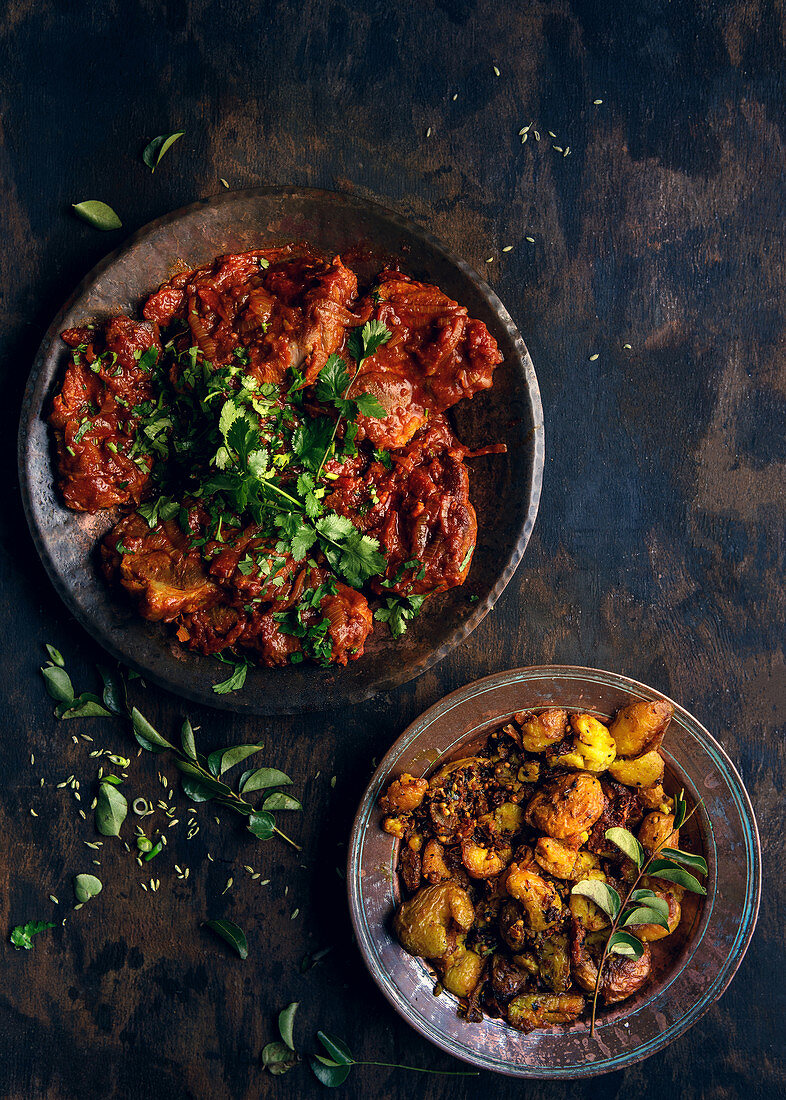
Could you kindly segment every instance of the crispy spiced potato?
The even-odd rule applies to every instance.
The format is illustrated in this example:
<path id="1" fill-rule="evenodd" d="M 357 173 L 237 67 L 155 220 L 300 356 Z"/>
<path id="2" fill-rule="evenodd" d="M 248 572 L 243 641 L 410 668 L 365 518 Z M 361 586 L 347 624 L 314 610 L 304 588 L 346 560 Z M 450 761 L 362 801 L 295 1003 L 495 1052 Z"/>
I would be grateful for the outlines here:
<path id="1" fill-rule="evenodd" d="M 536 793 L 527 806 L 526 818 L 529 823 L 542 832 L 556 839 L 563 839 L 574 836 L 590 829 L 602 814 L 605 802 L 601 786 L 595 777 L 585 772 L 559 776 Z"/>
<path id="2" fill-rule="evenodd" d="M 653 750 L 635 758 L 617 758 L 608 769 L 613 778 L 620 783 L 630 787 L 636 787 L 651 788 L 662 781 L 664 774 L 665 768 L 663 759 L 657 750 Z"/>
<path id="3" fill-rule="evenodd" d="M 410 954 L 429 959 L 440 959 L 447 955 L 455 946 L 457 934 L 468 931 L 474 919 L 474 910 L 471 900 L 465 890 L 453 883 L 448 882 L 422 888 L 411 898 L 400 906 L 394 919 L 394 929 L 401 944 Z"/>
<path id="4" fill-rule="evenodd" d="M 571 767 L 595 773 L 602 773 L 611 765 L 616 755 L 615 743 L 607 727 L 591 715 L 585 714 L 573 714 L 570 720 L 571 727 L 576 734 L 569 752 L 550 759 L 550 763 L 565 767 Z"/>
<path id="5" fill-rule="evenodd" d="M 621 709 L 617 714 L 609 729 L 615 743 L 617 756 L 635 757 L 658 748 L 673 714 L 673 705 L 664 699 L 651 702 L 638 702 Z"/>
<path id="6" fill-rule="evenodd" d="M 679 848 L 679 830 L 674 830 L 674 815 L 670 813 L 663 813 L 656 810 L 646 815 L 638 830 L 638 838 L 643 847 L 651 852 L 666 846 L 673 848 Z"/>
<path id="7" fill-rule="evenodd" d="M 513 716 L 520 728 L 520 738 L 523 749 L 527 752 L 534 753 L 542 753 L 564 739 L 567 729 L 568 716 L 566 711 L 562 709 L 553 709 L 534 714 L 527 712 L 520 712 Z"/>
<path id="8" fill-rule="evenodd" d="M 563 1024 L 574 1020 L 584 1009 L 584 997 L 574 994 L 524 994 L 514 998 L 508 1005 L 507 1018 L 511 1025 L 521 1031 L 527 1031 L 555 1024 Z"/>

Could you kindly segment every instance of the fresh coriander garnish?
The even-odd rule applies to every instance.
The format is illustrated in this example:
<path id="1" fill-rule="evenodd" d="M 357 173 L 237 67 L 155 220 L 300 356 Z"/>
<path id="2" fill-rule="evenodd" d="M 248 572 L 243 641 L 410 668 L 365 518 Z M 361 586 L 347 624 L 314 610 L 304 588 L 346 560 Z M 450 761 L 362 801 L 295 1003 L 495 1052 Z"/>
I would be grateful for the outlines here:
<path id="1" fill-rule="evenodd" d="M 630 931 L 630 927 L 642 924 L 655 924 L 668 929 L 669 904 L 651 889 L 638 886 L 643 877 L 649 875 L 676 883 L 693 894 L 706 895 L 706 891 L 691 871 L 706 875 L 708 870 L 706 861 L 701 857 L 662 845 L 648 856 L 637 838 L 625 828 L 616 827 L 606 830 L 604 835 L 634 863 L 638 872 L 623 900 L 615 888 L 598 880 L 581 880 L 572 888 L 571 893 L 589 898 L 608 916 L 611 921 L 597 973 L 592 1001 L 591 1036 L 595 1033 L 597 1006 L 605 966 L 610 955 L 614 954 L 637 959 L 644 953 L 644 943 Z M 688 814 L 684 791 L 675 798 L 673 829 L 679 829 L 696 811 L 698 804 Z"/>
<path id="2" fill-rule="evenodd" d="M 43 931 L 56 927 L 54 923 L 41 921 L 32 921 L 23 925 L 19 925 L 13 928 L 10 935 L 10 941 L 15 948 L 28 950 L 32 949 L 32 937 Z"/>
<path id="3" fill-rule="evenodd" d="M 419 613 L 426 596 L 421 594 L 387 597 L 384 606 L 377 609 L 374 613 L 374 619 L 383 622 L 387 622 L 392 635 L 397 638 L 405 633 L 409 624 Z"/>

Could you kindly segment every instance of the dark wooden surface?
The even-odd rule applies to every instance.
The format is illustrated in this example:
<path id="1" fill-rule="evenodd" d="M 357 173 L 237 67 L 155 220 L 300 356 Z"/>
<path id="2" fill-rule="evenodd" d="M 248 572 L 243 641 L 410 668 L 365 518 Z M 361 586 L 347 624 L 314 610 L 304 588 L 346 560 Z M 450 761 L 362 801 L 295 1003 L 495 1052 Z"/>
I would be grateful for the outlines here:
<path id="1" fill-rule="evenodd" d="M 7 1098 L 300 1097 L 322 1094 L 305 1065 L 276 1080 L 262 1073 L 259 1056 L 283 1004 L 301 1001 L 296 1034 L 305 1049 L 319 1026 L 346 1038 L 358 1058 L 460 1070 L 398 1020 L 371 984 L 351 943 L 341 870 L 349 824 L 373 763 L 408 722 L 448 690 L 497 669 L 548 661 L 584 663 L 629 673 L 678 698 L 717 734 L 743 772 L 759 816 L 767 869 L 760 927 L 734 984 L 698 1025 L 669 1049 L 629 1071 L 578 1085 L 526 1085 L 529 1097 L 712 1098 L 780 1095 L 783 1074 L 782 888 L 779 882 L 786 711 L 783 566 L 786 390 L 784 327 L 784 13 L 777 2 L 497 3 L 486 0 L 248 3 L 134 0 L 102 5 L 11 0 L 0 25 L 0 163 L 4 184 L 0 246 L 0 360 L 3 370 L 0 691 L 4 721 L 0 807 L 0 930 L 32 917 L 69 917 L 27 953 L 3 947 L 0 998 L 0 1094 Z M 96 771 L 79 731 L 121 752 L 129 743 L 105 723 L 55 723 L 36 670 L 45 640 L 61 646 L 78 687 L 91 687 L 100 651 L 64 612 L 39 567 L 20 514 L 13 450 L 21 390 L 41 333 L 76 281 L 124 235 L 95 232 L 72 217 L 68 204 L 93 197 L 112 203 L 130 233 L 150 219 L 218 189 L 221 175 L 234 187 L 288 183 L 345 189 L 381 201 L 428 225 L 489 278 L 517 321 L 535 359 L 546 412 L 547 464 L 540 518 L 525 561 L 496 609 L 464 646 L 419 681 L 346 713 L 256 722 L 190 710 L 204 744 L 264 738 L 266 761 L 290 772 L 308 808 L 291 826 L 305 845 L 301 860 L 280 844 L 255 845 L 203 808 L 195 840 L 173 828 L 167 853 L 153 865 L 161 891 L 143 894 L 139 870 L 118 845 L 102 849 L 102 897 L 72 913 L 71 875 L 93 869 L 92 830 L 56 783 L 73 772 L 89 792 Z M 359 1067 L 342 1090 L 346 1096 L 508 1097 L 525 1088 L 490 1074 L 466 1081 Z M 253 950 L 244 964 L 199 928 L 200 920 L 221 914 L 246 927 Z M 138 161 L 146 139 L 175 127 L 188 131 L 153 177 Z M 167 730 L 185 710 L 176 699 L 149 688 L 139 704 Z M 146 794 L 156 783 L 153 760 L 133 761 L 131 786 Z M 323 964 L 300 975 L 303 955 L 333 944 Z M 522 147 L 516 131 L 531 121 L 542 134 Z M 246 862 L 272 881 L 262 888 L 241 870 Z M 173 862 L 192 868 L 186 884 L 174 878 Z"/>

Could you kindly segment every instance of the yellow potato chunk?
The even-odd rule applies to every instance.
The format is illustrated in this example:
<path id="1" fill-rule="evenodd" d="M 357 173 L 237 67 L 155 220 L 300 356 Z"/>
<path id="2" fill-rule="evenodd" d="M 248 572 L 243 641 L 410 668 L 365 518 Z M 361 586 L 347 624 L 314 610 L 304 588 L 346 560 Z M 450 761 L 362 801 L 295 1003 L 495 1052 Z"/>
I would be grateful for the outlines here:
<path id="1" fill-rule="evenodd" d="M 523 1032 L 554 1024 L 565 1024 L 576 1018 L 584 1009 L 584 997 L 574 994 L 538 994 L 524 994 L 514 997 L 509 1003 L 506 1010 L 506 1017 L 511 1026 Z"/>
<path id="2" fill-rule="evenodd" d="M 431 959 L 441 959 L 454 948 L 457 931 L 466 931 L 471 927 L 474 919 L 474 908 L 466 891 L 455 883 L 447 882 L 421 888 L 415 895 L 400 906 L 394 919 L 394 929 L 401 944 L 410 954 Z"/>
<path id="3" fill-rule="evenodd" d="M 526 752 L 537 753 L 543 752 L 563 739 L 566 733 L 568 716 L 566 711 L 562 709 L 553 709 L 534 714 L 523 712 L 517 713 L 514 717 L 521 730 L 521 741 L 522 747 Z"/>
<path id="4" fill-rule="evenodd" d="M 469 997 L 475 988 L 483 970 L 483 960 L 476 952 L 460 947 L 449 959 L 442 976 L 442 986 L 457 997 Z"/>
<path id="5" fill-rule="evenodd" d="M 540 837 L 535 846 L 535 859 L 542 869 L 556 878 L 578 881 L 589 876 L 589 872 L 599 868 L 599 858 L 591 853 L 578 851 L 561 841 L 548 837 Z"/>
<path id="6" fill-rule="evenodd" d="M 562 901 L 553 884 L 544 879 L 533 871 L 521 869 L 517 864 L 511 864 L 505 883 L 508 894 L 520 903 L 525 910 L 531 930 L 535 932 L 544 932 L 559 922 L 562 912 Z"/>
<path id="7" fill-rule="evenodd" d="M 656 749 L 661 743 L 663 734 L 673 715 L 673 705 L 664 699 L 651 702 L 641 701 L 622 708 L 617 714 L 609 729 L 616 745 L 617 755 L 627 757 L 639 756 L 644 752 Z"/>
<path id="8" fill-rule="evenodd" d="M 380 808 L 384 811 L 393 814 L 413 811 L 421 804 L 429 786 L 428 781 L 422 778 L 417 778 L 405 773 L 391 782 L 384 795 L 379 801 Z"/>
<path id="9" fill-rule="evenodd" d="M 564 839 L 589 830 L 602 814 L 605 804 L 605 799 L 599 780 L 585 771 L 561 776 L 550 782 L 535 794 L 528 804 L 525 815 L 526 820 L 538 830 L 556 839 Z"/>
<path id="10" fill-rule="evenodd" d="M 616 751 L 615 743 L 607 727 L 589 714 L 571 715 L 571 725 L 576 735 L 575 742 L 570 752 L 557 757 L 549 757 L 549 763 L 553 765 L 557 764 L 564 767 L 572 767 L 595 773 L 603 773 L 615 759 Z"/>
<path id="11" fill-rule="evenodd" d="M 626 786 L 650 788 L 662 780 L 664 773 L 664 762 L 658 751 L 654 750 L 643 755 L 632 759 L 618 757 L 608 769 L 613 778 Z"/>
<path id="12" fill-rule="evenodd" d="M 675 848 L 679 847 L 679 830 L 673 830 L 674 814 L 655 811 L 646 815 L 638 830 L 638 838 L 643 847 L 651 851 L 667 846 Z"/>
<path id="13" fill-rule="evenodd" d="M 461 844 L 462 854 L 462 861 L 470 876 L 477 879 L 484 879 L 492 877 L 502 871 L 511 859 L 512 851 L 508 848 L 498 851 L 484 847 L 472 841 L 466 841 Z"/>

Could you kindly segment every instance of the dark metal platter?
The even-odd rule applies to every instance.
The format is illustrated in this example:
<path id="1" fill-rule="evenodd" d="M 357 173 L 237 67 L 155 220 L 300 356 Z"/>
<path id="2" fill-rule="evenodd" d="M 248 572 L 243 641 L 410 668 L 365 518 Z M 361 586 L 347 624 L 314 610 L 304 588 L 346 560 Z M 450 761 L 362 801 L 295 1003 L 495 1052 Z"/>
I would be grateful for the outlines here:
<path id="1" fill-rule="evenodd" d="M 94 269 L 77 288 L 48 329 L 37 354 L 25 392 L 19 434 L 20 485 L 26 514 L 37 550 L 53 584 L 73 615 L 106 650 L 156 683 L 188 699 L 232 711 L 261 714 L 298 713 L 358 702 L 408 681 L 441 660 L 477 626 L 494 605 L 521 560 L 537 515 L 544 460 L 543 418 L 538 385 L 530 356 L 516 327 L 493 290 L 463 261 L 426 231 L 387 209 L 348 195 L 310 189 L 266 188 L 218 195 L 151 222 Z M 362 658 L 343 669 L 303 665 L 282 669 L 250 668 L 244 690 L 228 695 L 215 695 L 211 686 L 226 676 L 219 662 L 182 650 L 166 627 L 141 620 L 122 592 L 112 591 L 94 567 L 96 542 L 115 519 L 111 512 L 90 516 L 69 511 L 60 500 L 54 481 L 51 436 L 45 417 L 62 374 L 66 353 L 58 334 L 67 327 L 123 312 L 136 313 L 142 299 L 183 265 L 198 267 L 219 254 L 303 240 L 319 252 L 345 255 L 362 280 L 369 277 L 395 257 L 408 274 L 436 284 L 488 325 L 504 356 L 492 389 L 458 405 L 451 416 L 461 441 L 473 447 L 504 441 L 508 452 L 471 461 L 471 497 L 478 514 L 478 541 L 467 584 L 425 602 L 423 612 L 401 639 L 395 641 L 381 623 L 375 627 Z"/>

